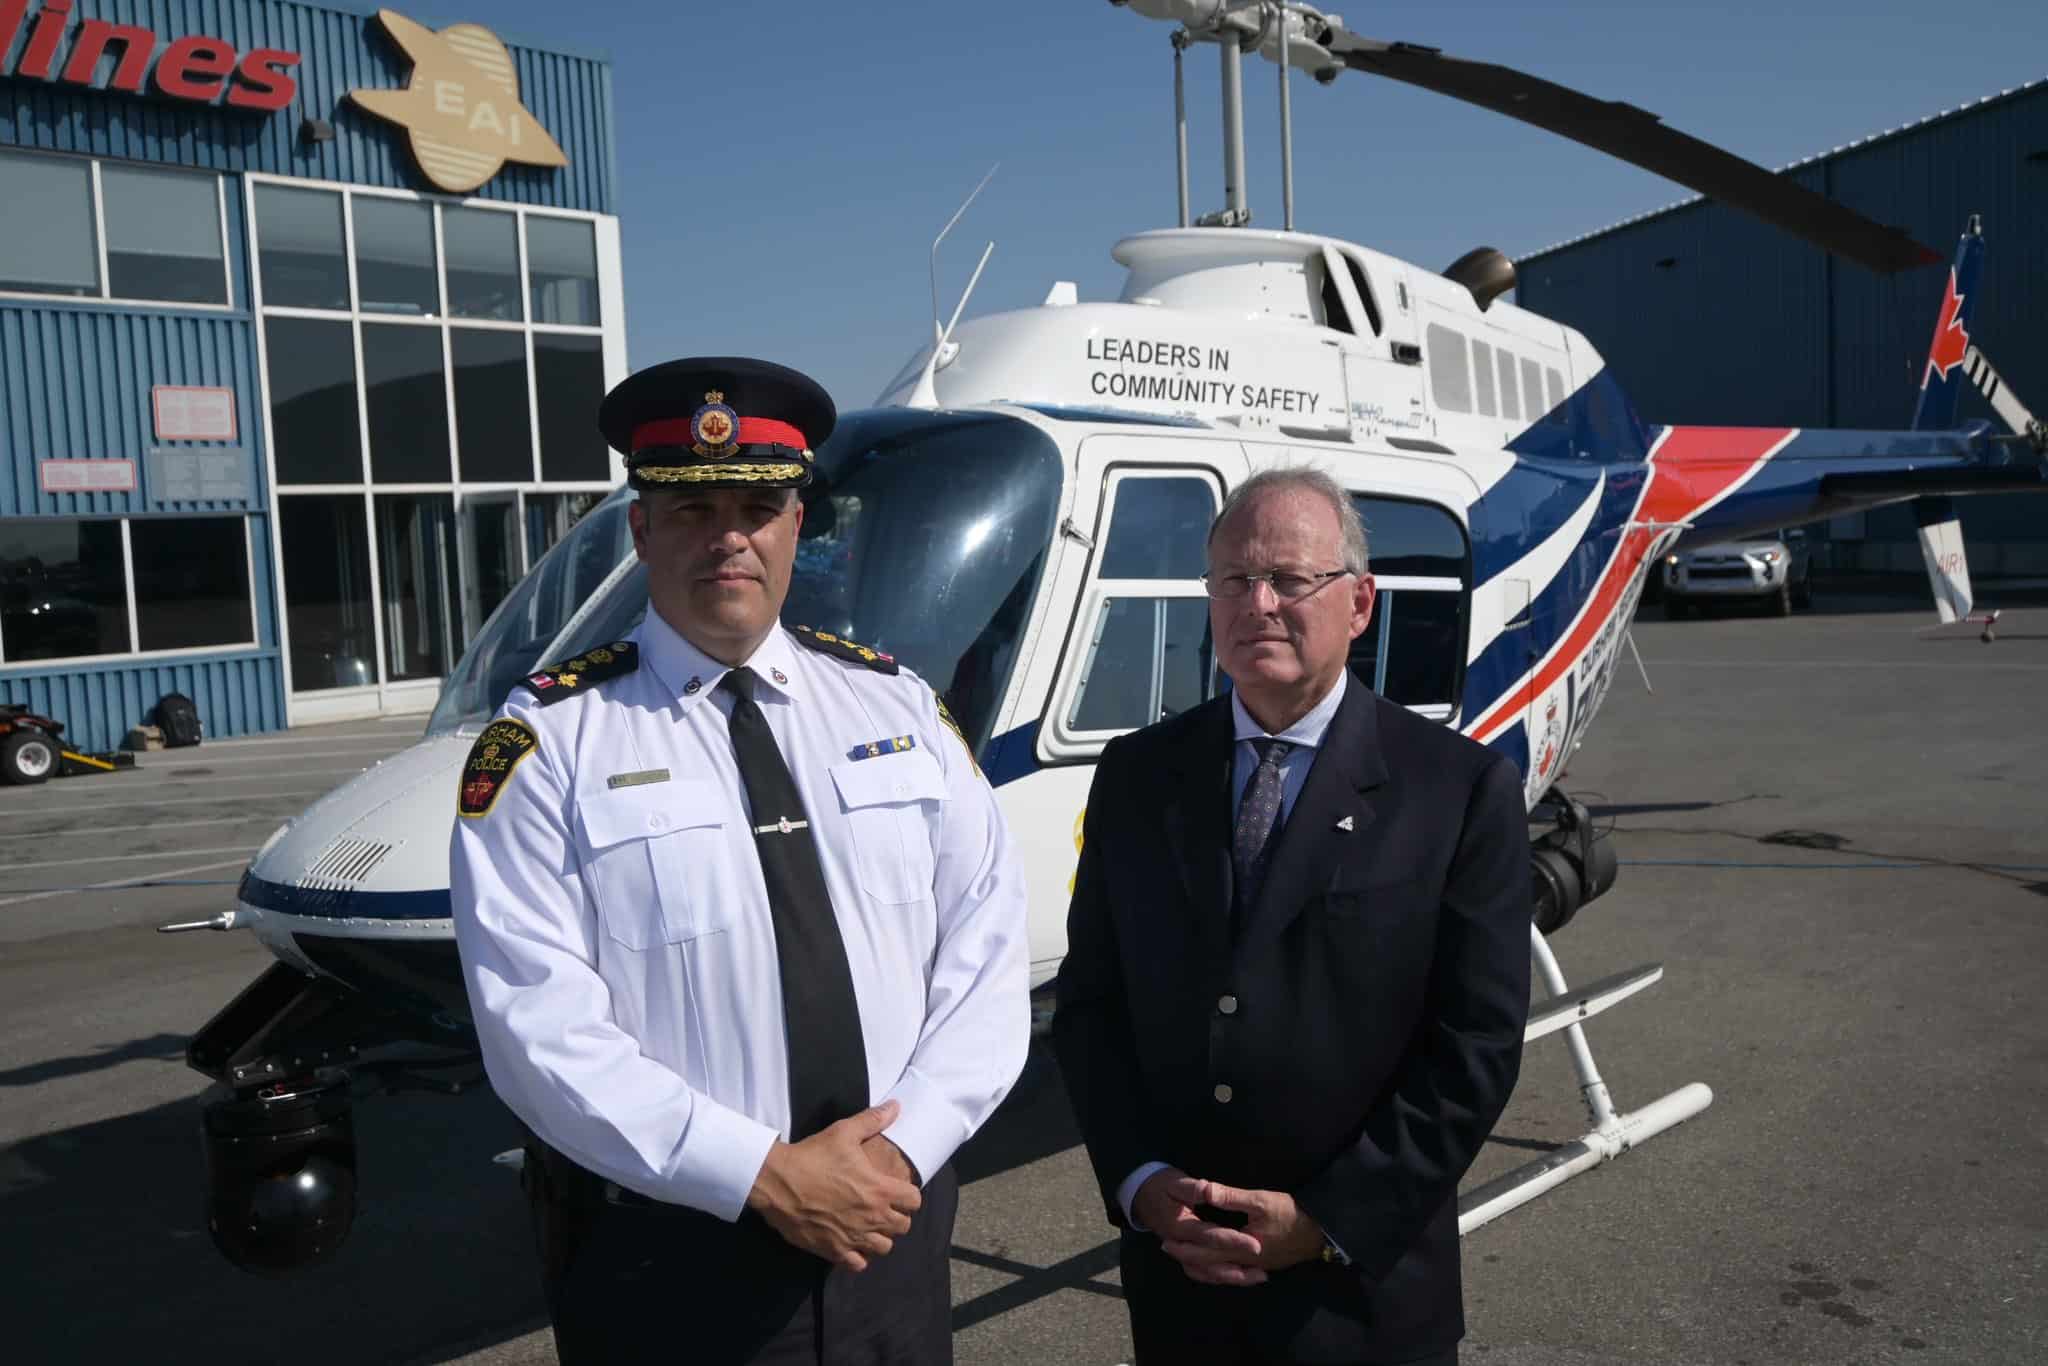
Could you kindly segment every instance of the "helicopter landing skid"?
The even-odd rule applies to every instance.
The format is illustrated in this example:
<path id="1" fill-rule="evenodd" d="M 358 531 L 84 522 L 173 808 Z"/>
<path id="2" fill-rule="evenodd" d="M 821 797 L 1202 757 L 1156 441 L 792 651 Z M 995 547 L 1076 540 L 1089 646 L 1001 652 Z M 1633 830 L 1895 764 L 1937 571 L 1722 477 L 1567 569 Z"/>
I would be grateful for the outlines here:
<path id="1" fill-rule="evenodd" d="M 1582 1022 L 1659 981 L 1663 975 L 1661 965 L 1651 965 L 1605 978 L 1572 991 L 1567 988 L 1561 969 L 1542 934 L 1531 927 L 1532 956 L 1552 999 L 1533 1009 L 1525 1032 L 1525 1045 L 1555 1032 L 1563 1034 L 1593 1127 L 1584 1135 L 1459 1197 L 1459 1229 L 1461 1237 L 1578 1175 L 1615 1157 L 1705 1110 L 1713 1101 L 1710 1087 L 1692 1082 L 1632 1112 L 1619 1113 L 1595 1064 Z"/>

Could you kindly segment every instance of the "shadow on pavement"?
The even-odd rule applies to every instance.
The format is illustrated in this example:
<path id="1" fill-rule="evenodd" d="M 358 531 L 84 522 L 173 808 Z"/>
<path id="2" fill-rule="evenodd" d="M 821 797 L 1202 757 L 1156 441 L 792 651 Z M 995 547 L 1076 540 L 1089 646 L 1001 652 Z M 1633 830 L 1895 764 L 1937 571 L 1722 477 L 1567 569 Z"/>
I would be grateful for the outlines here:
<path id="1" fill-rule="evenodd" d="M 436 1360 L 518 1337 L 546 1323 L 537 1266 L 516 1177 L 489 1159 L 521 1141 L 515 1121 L 487 1089 L 452 1098 L 414 1093 L 365 1099 L 356 1106 L 360 1186 L 354 1231 L 330 1260 L 283 1277 L 265 1279 L 235 1269 L 216 1252 L 205 1227 L 199 1099 L 187 1099 L 0 1147 L 0 1282 L 16 1287 L 6 1358 L 26 1362 L 203 1359 L 217 1366 L 290 1360 L 297 1366 L 357 1366 L 369 1362 Z M 1062 1086 L 1047 1051 L 1037 1046 L 1011 1098 L 956 1160 L 963 1182 L 978 1181 L 1064 1150 L 1079 1142 Z M 963 1306 L 963 1326 L 1090 1276 L 1115 1261 L 1114 1243 L 1048 1268 L 1016 1267 L 1027 1280 Z M 177 1056 L 184 1037 L 158 1034 L 96 1054 L 14 1069 L 0 1083 L 19 1086 L 132 1058 Z"/>

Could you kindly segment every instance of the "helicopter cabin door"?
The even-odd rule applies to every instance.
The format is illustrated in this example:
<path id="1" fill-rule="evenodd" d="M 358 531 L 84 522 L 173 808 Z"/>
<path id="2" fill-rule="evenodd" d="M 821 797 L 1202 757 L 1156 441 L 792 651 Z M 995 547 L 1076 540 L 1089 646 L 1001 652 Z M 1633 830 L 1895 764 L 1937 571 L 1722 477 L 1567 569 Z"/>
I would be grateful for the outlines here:
<path id="1" fill-rule="evenodd" d="M 1211 437 L 1107 434 L 1089 437 L 1080 449 L 1073 526 L 1091 538 L 1087 567 L 1039 741 L 1048 760 L 1092 760 L 1114 736 L 1195 707 L 1221 690 L 1202 576 L 1207 533 L 1227 488 L 1243 480 L 1247 462 L 1238 442 Z"/>

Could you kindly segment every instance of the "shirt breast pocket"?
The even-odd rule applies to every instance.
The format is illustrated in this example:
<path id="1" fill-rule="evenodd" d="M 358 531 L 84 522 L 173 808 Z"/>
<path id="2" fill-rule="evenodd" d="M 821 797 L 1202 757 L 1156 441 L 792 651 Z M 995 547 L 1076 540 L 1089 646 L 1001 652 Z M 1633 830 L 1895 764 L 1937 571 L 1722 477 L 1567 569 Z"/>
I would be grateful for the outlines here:
<path id="1" fill-rule="evenodd" d="M 725 810 L 715 783 L 681 781 L 613 789 L 599 788 L 578 792 L 577 815 L 585 846 L 585 879 L 594 892 L 599 917 L 608 936 L 627 948 L 644 951 L 665 944 L 681 943 L 728 926 L 731 914 Z"/>
<path id="2" fill-rule="evenodd" d="M 909 750 L 831 766 L 832 777 L 851 828 L 858 877 L 863 891 L 877 901 L 890 904 L 910 903 L 930 896 L 934 872 L 929 820 L 945 797 L 944 776 L 936 760 L 924 750 Z"/>

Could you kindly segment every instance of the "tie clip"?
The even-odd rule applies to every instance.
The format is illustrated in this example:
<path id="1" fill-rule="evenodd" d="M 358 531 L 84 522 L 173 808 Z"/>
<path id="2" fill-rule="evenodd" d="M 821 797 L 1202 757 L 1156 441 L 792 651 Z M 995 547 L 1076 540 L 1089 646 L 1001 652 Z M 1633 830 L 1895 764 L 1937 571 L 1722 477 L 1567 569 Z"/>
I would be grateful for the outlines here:
<path id="1" fill-rule="evenodd" d="M 611 775 L 607 780 L 607 788 L 614 789 L 665 782 L 670 781 L 670 772 L 666 767 Z"/>
<path id="2" fill-rule="evenodd" d="M 791 820 L 784 816 L 773 823 L 753 827 L 753 833 L 760 835 L 774 833 L 786 834 L 808 828 L 808 822 L 804 820 Z"/>

